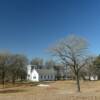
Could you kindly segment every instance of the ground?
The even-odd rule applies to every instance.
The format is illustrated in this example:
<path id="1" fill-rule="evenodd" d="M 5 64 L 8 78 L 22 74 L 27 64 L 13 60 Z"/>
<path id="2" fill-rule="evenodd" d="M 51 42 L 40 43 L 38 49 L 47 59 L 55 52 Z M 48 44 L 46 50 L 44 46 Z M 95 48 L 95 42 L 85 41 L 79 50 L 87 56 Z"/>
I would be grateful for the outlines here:
<path id="1" fill-rule="evenodd" d="M 1 85 L 0 88 L 0 100 L 100 100 L 100 81 L 81 81 L 81 93 L 77 93 L 76 90 L 76 85 L 75 81 L 58 81 L 54 82 L 46 82 L 41 84 L 47 84 L 50 86 L 48 87 L 43 87 L 35 86 L 37 85 L 33 83 L 29 84 L 17 84 L 12 87 L 11 83 L 10 85 L 6 85 L 6 88 L 3 89 Z"/>

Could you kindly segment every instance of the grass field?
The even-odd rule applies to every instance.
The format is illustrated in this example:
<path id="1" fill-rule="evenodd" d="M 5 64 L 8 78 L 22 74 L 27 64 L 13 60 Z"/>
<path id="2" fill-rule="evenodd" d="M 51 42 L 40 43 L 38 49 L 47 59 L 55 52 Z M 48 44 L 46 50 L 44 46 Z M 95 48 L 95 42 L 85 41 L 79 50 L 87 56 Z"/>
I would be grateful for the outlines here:
<path id="1" fill-rule="evenodd" d="M 76 90 L 76 83 L 73 81 L 55 81 L 57 82 L 53 82 L 45 83 L 49 85 L 49 87 L 42 87 L 36 86 L 36 83 L 35 85 L 31 83 L 32 84 L 17 84 L 13 86 L 10 84 L 5 86 L 4 90 L 0 84 L 0 100 L 100 100 L 100 81 L 90 81 L 92 82 L 86 81 L 81 81 L 81 93 L 77 93 Z"/>

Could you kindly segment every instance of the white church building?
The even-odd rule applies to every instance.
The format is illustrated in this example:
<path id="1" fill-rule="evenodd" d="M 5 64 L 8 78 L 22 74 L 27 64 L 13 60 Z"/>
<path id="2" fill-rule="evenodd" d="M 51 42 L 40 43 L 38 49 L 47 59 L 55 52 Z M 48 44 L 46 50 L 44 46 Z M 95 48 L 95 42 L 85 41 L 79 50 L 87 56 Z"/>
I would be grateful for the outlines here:
<path id="1" fill-rule="evenodd" d="M 29 81 L 36 81 L 34 82 L 43 81 L 51 81 L 56 80 L 56 72 L 52 69 L 36 69 L 34 66 L 33 70 L 31 65 L 28 65 L 27 68 L 27 75 L 28 73 L 27 78 Z"/>

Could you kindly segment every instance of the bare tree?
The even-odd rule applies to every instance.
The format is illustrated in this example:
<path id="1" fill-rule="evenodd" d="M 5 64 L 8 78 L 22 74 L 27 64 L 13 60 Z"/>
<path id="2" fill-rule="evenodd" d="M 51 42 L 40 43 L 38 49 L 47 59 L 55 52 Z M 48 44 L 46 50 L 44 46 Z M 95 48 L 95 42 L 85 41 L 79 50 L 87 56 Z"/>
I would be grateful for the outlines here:
<path id="1" fill-rule="evenodd" d="M 22 80 L 23 78 L 24 80 L 27 74 L 27 68 L 28 60 L 26 56 L 24 55 L 18 54 L 14 54 L 16 55 L 12 55 L 12 57 L 10 67 L 9 69 L 11 74 L 12 79 L 12 83 L 15 84 L 15 80 L 18 79 Z"/>
<path id="2" fill-rule="evenodd" d="M 45 62 L 45 67 L 48 69 L 54 68 L 56 63 L 54 62 L 56 61 L 50 60 L 49 60 Z"/>
<path id="3" fill-rule="evenodd" d="M 0 70 L 1 78 L 3 86 L 3 88 L 5 84 L 5 80 L 7 73 L 9 65 L 9 61 L 10 55 L 11 54 L 2 52 L 0 54 Z"/>
<path id="4" fill-rule="evenodd" d="M 32 59 L 31 63 L 32 65 L 36 65 L 40 70 L 42 66 L 43 68 L 43 59 L 41 58 L 35 58 L 33 59 Z"/>
<path id="5" fill-rule="evenodd" d="M 95 65 L 94 62 L 96 58 L 97 57 L 89 56 L 87 59 L 86 64 L 84 68 L 82 68 L 83 74 L 83 75 L 88 77 L 89 80 L 91 80 L 91 76 L 92 77 L 97 75 L 97 70 Z"/>
<path id="6" fill-rule="evenodd" d="M 10 82 L 11 80 L 14 85 L 15 81 L 15 80 L 20 79 L 21 80 L 26 78 L 27 76 L 27 67 L 28 61 L 27 57 L 21 54 L 14 54 L 7 52 L 0 52 L 0 79 L 2 80 L 0 80 L 2 83 L 4 88 L 5 84 L 5 82 L 8 81 Z"/>
<path id="7" fill-rule="evenodd" d="M 100 55 L 98 55 L 94 61 L 93 63 L 95 67 L 95 71 L 98 76 L 98 79 L 100 79 Z"/>
<path id="8" fill-rule="evenodd" d="M 70 67 L 73 72 L 74 73 L 77 85 L 77 91 L 80 92 L 80 87 L 79 74 L 82 67 L 84 67 L 84 66 L 86 62 L 86 57 L 87 53 L 88 45 L 86 40 L 78 36 L 72 35 L 71 35 L 67 37 L 58 42 L 58 43 L 49 49 L 49 50 L 52 54 L 58 58 L 59 58 L 59 60 L 67 66 L 71 66 Z"/>

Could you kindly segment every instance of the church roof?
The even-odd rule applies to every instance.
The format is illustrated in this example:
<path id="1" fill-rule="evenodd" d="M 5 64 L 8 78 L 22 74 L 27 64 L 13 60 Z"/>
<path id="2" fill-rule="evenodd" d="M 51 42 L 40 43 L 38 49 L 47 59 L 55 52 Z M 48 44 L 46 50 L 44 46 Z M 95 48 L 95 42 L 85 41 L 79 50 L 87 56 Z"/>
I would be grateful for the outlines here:
<path id="1" fill-rule="evenodd" d="M 37 69 L 37 71 L 39 74 L 40 75 L 55 75 L 57 73 L 52 69 Z"/>

